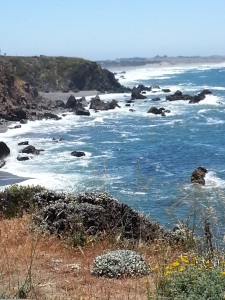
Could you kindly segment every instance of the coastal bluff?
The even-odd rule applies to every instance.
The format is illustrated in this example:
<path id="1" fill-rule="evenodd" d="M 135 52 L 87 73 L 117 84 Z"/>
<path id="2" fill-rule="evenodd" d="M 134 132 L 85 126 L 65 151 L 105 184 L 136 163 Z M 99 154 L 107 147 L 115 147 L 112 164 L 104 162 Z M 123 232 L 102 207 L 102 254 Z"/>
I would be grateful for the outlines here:
<path id="1" fill-rule="evenodd" d="M 96 62 L 80 58 L 72 57 L 50 57 L 40 55 L 42 56 L 25 57 L 17 56 L 19 57 L 4 56 L 0 56 L 0 66 L 2 71 L 3 66 L 7 67 L 14 79 L 14 80 L 18 78 L 31 86 L 39 91 L 47 92 L 50 91 L 59 91 L 66 92 L 70 90 L 74 91 L 93 90 L 97 90 L 101 92 L 118 92 L 123 91 L 123 87 L 115 78 L 114 74 L 106 69 L 103 68 Z"/>
<path id="2" fill-rule="evenodd" d="M 121 85 L 115 77 L 113 73 L 103 68 L 95 62 L 80 58 L 66 57 L 49 57 L 45 56 L 23 57 L 0 56 L 0 119 L 11 121 L 19 121 L 28 119 L 37 119 L 40 111 L 53 109 L 52 104 L 41 97 L 40 92 L 46 93 L 59 91 L 64 93 L 91 90 L 95 90 L 102 93 L 123 92 L 127 89 Z"/>

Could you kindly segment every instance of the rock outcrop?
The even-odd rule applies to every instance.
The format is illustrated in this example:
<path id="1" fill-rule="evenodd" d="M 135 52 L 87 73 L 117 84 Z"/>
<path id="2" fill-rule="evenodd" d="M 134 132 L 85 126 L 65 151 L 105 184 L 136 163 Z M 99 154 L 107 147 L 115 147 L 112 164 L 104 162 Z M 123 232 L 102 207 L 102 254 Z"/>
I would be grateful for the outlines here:
<path id="1" fill-rule="evenodd" d="M 191 176 L 191 181 L 192 183 L 196 183 L 201 185 L 205 185 L 205 176 L 207 172 L 207 170 L 203 167 L 198 167 L 198 168 L 194 170 Z"/>
<path id="2" fill-rule="evenodd" d="M 152 114 L 165 116 L 165 113 L 170 113 L 170 110 L 168 110 L 162 107 L 160 108 L 155 107 L 151 107 L 148 111 L 147 113 L 152 113 Z"/>
<path id="3" fill-rule="evenodd" d="M 97 97 L 92 98 L 90 102 L 90 109 L 93 109 L 97 111 L 100 110 L 104 110 L 115 109 L 117 107 L 121 107 L 117 104 L 119 103 L 115 100 L 114 99 L 109 102 L 105 102 L 102 100 L 101 100 L 99 96 L 95 96 Z"/>
<path id="4" fill-rule="evenodd" d="M 10 150 L 8 146 L 2 141 L 0 141 L 0 160 L 2 160 L 7 157 L 10 153 Z"/>
<path id="5" fill-rule="evenodd" d="M 206 89 L 204 90 L 203 90 L 199 93 L 198 94 L 193 96 L 186 94 L 184 94 L 180 91 L 179 90 L 174 93 L 174 94 L 166 96 L 166 100 L 170 101 L 185 100 L 189 100 L 189 103 L 193 103 L 191 104 L 197 103 L 202 100 L 204 100 L 206 95 L 211 94 L 213 93 L 210 90 Z"/>

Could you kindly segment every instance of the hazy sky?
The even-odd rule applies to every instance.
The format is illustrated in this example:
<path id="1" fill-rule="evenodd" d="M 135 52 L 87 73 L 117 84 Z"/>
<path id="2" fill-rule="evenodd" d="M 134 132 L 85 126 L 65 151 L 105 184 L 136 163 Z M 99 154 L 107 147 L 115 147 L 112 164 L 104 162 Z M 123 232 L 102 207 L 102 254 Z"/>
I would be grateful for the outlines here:
<path id="1" fill-rule="evenodd" d="M 152 57 L 156 55 L 167 55 L 171 56 L 184 55 L 190 56 L 195 55 L 225 55 L 225 0 L 93 0 L 0 0 L 0 44 L 1 54 L 14 55 L 49 55 L 56 56 L 60 55 L 81 57 L 93 60 L 122 58 L 123 57 Z"/>

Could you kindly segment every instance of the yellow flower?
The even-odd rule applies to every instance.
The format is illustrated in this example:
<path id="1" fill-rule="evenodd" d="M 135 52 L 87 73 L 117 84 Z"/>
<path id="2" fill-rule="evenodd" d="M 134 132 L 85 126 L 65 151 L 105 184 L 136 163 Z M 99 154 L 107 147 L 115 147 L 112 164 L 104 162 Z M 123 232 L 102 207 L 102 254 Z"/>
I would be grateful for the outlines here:
<path id="1" fill-rule="evenodd" d="M 193 257 L 192 260 L 197 262 L 199 260 L 195 257 Z"/>
<path id="2" fill-rule="evenodd" d="M 187 259 L 182 259 L 182 262 L 186 264 L 190 263 L 189 262 L 189 260 Z"/>
<path id="3" fill-rule="evenodd" d="M 147 284 L 150 282 L 148 280 L 144 280 L 144 283 Z"/>
<path id="4" fill-rule="evenodd" d="M 225 276 L 225 271 L 221 272 L 222 273 L 220 274 Z"/>
<path id="5" fill-rule="evenodd" d="M 194 267 L 196 265 L 194 264 L 190 264 L 191 267 Z"/>
<path id="6" fill-rule="evenodd" d="M 167 266 L 166 265 L 165 270 L 169 271 L 167 270 L 172 270 L 172 267 L 171 266 Z"/>
<path id="7" fill-rule="evenodd" d="M 224 265 L 225 265 L 225 261 L 222 261 L 221 264 Z"/>
<path id="8" fill-rule="evenodd" d="M 176 261 L 172 263 L 172 267 L 177 267 L 181 264 L 177 261 Z"/>
<path id="9" fill-rule="evenodd" d="M 170 273 L 170 271 L 166 271 L 164 274 L 164 275 L 168 276 Z"/>
<path id="10" fill-rule="evenodd" d="M 197 268 L 198 272 L 199 271 L 203 270 L 201 268 Z"/>
<path id="11" fill-rule="evenodd" d="M 178 270 L 181 272 L 183 272 L 185 269 L 186 268 L 182 267 Z"/>
<path id="12" fill-rule="evenodd" d="M 210 263 L 210 261 L 208 260 L 204 263 L 207 265 L 211 264 Z"/>

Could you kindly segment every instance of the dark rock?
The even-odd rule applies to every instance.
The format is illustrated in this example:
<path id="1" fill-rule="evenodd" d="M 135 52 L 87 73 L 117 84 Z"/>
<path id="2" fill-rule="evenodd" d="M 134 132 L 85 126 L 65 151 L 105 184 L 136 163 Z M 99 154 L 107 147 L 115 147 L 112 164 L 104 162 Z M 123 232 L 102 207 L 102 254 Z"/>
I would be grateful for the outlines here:
<path id="1" fill-rule="evenodd" d="M 17 160 L 20 161 L 24 161 L 29 160 L 29 157 L 25 156 L 20 156 L 22 157 L 17 157 Z"/>
<path id="2" fill-rule="evenodd" d="M 125 102 L 128 104 L 134 103 L 134 100 L 130 100 L 132 99 L 128 100 Z"/>
<path id="3" fill-rule="evenodd" d="M 115 100 L 114 99 L 109 102 L 105 103 L 104 101 L 100 100 L 99 96 L 95 96 L 97 97 L 92 98 L 90 104 L 90 109 L 99 110 L 104 110 L 115 109 L 117 107 L 121 107 L 117 104 L 119 103 Z"/>
<path id="4" fill-rule="evenodd" d="M 81 151 L 75 151 L 71 152 L 71 155 L 76 157 L 80 157 L 85 156 L 85 153 Z"/>
<path id="5" fill-rule="evenodd" d="M 141 92 L 145 91 L 149 91 L 152 89 L 149 87 L 147 87 L 142 84 L 139 84 L 137 87 L 137 89 Z"/>
<path id="6" fill-rule="evenodd" d="M 135 112 L 135 110 L 133 109 L 129 109 L 130 112 Z"/>
<path id="7" fill-rule="evenodd" d="M 88 103 L 85 97 L 84 96 L 76 101 L 78 101 L 78 103 L 80 103 L 83 107 L 87 107 L 88 105 Z"/>
<path id="8" fill-rule="evenodd" d="M 13 121 L 17 122 L 18 120 L 18 122 L 22 120 L 23 119 L 27 119 L 27 112 L 25 110 L 21 109 L 16 109 L 14 110 L 10 110 L 6 116 L 5 119 L 9 121 Z"/>
<path id="9" fill-rule="evenodd" d="M 158 98 L 153 98 L 152 101 L 160 101 L 161 99 L 157 97 Z"/>
<path id="10" fill-rule="evenodd" d="M 186 95 L 182 94 L 182 92 L 178 90 L 179 91 L 177 91 L 172 95 L 170 95 L 166 96 L 166 100 L 171 101 L 184 100 L 188 100 L 192 99 L 192 96 L 188 95 Z"/>
<path id="11" fill-rule="evenodd" d="M 89 110 L 87 110 L 83 108 L 81 109 L 82 108 L 78 109 L 80 108 L 76 109 L 75 114 L 77 115 L 90 116 L 90 114 Z"/>
<path id="12" fill-rule="evenodd" d="M 150 91 L 157 90 L 161 89 L 160 88 L 159 86 L 154 85 L 150 87 Z"/>
<path id="13" fill-rule="evenodd" d="M 167 88 L 165 88 L 161 90 L 165 93 L 167 93 L 171 92 L 171 90 Z"/>
<path id="14" fill-rule="evenodd" d="M 54 103 L 53 104 L 56 108 L 60 107 L 61 108 L 65 108 L 66 107 L 66 103 L 65 105 L 64 101 L 60 100 L 56 100 L 52 102 Z"/>
<path id="15" fill-rule="evenodd" d="M 211 94 L 213 93 L 209 90 L 207 89 L 206 89 L 204 90 L 203 90 L 198 94 L 194 96 L 190 99 L 189 103 L 194 104 L 200 102 L 202 100 L 204 100 L 206 95 Z"/>
<path id="16" fill-rule="evenodd" d="M 52 141 L 56 142 L 60 142 L 64 140 L 61 138 L 57 138 L 53 137 L 52 140 Z"/>
<path id="17" fill-rule="evenodd" d="M 62 118 L 57 115 L 50 112 L 45 112 L 43 116 L 45 117 L 43 118 L 50 119 L 59 120 Z"/>
<path id="18" fill-rule="evenodd" d="M 21 128 L 21 125 L 16 125 L 12 128 L 16 129 Z"/>
<path id="19" fill-rule="evenodd" d="M 22 124 L 27 124 L 28 121 L 23 119 L 19 122 Z"/>
<path id="20" fill-rule="evenodd" d="M 42 150 L 37 150 L 34 146 L 30 145 L 26 147 L 20 151 L 21 153 L 32 154 L 36 155 L 40 154 L 40 151 Z"/>
<path id="21" fill-rule="evenodd" d="M 19 142 L 18 144 L 19 146 L 23 145 L 26 146 L 24 145 L 29 145 L 29 141 L 22 141 L 24 142 Z"/>
<path id="22" fill-rule="evenodd" d="M 76 98 L 72 95 L 70 95 L 65 106 L 66 108 L 71 109 L 76 108 L 78 102 Z"/>
<path id="23" fill-rule="evenodd" d="M 143 91 L 138 88 L 133 88 L 131 95 L 131 100 L 140 99 L 146 99 L 147 97 L 140 92 Z"/>
<path id="24" fill-rule="evenodd" d="M 203 167 L 197 167 L 199 168 L 195 169 L 191 176 L 191 182 L 193 183 L 197 183 L 201 185 L 205 185 L 205 179 L 204 179 L 207 172 L 207 170 Z"/>
<path id="25" fill-rule="evenodd" d="M 6 163 L 6 161 L 2 160 L 0 160 L 0 168 L 2 168 Z"/>
<path id="26" fill-rule="evenodd" d="M 10 150 L 8 146 L 2 141 L 0 141 L 0 160 L 2 160 L 10 154 Z"/>
<path id="27" fill-rule="evenodd" d="M 31 94 L 33 98 L 37 98 L 39 95 L 37 88 L 33 88 Z"/>
<path id="28" fill-rule="evenodd" d="M 147 113 L 151 113 L 156 115 L 160 115 L 159 114 L 163 116 L 165 116 L 165 113 L 170 113 L 170 110 L 166 110 L 166 109 L 162 107 L 160 108 L 155 107 L 151 107 L 148 111 Z"/>

